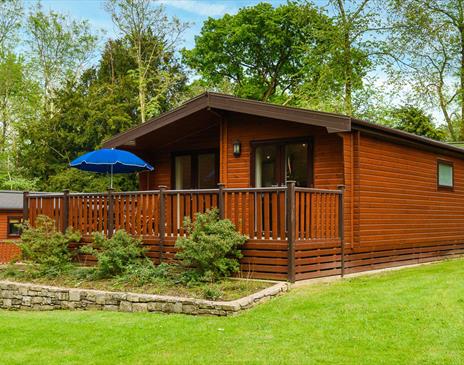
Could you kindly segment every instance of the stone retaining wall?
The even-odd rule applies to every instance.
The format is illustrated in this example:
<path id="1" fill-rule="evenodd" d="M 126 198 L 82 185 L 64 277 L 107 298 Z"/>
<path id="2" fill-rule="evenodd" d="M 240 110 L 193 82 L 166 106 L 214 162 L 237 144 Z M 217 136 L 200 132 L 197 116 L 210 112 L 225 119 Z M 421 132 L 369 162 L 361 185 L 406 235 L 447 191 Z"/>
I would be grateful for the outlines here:
<path id="1" fill-rule="evenodd" d="M 233 301 L 214 301 L 167 296 L 117 292 L 110 292 L 86 289 L 73 289 L 7 281 L 0 281 L 0 308 L 12 310 L 56 310 L 60 309 L 75 310 L 102 310 L 128 312 L 150 312 L 181 313 L 195 315 L 207 315 L 226 316 L 254 306 L 288 290 L 288 283 L 279 283 L 249 296 Z"/>

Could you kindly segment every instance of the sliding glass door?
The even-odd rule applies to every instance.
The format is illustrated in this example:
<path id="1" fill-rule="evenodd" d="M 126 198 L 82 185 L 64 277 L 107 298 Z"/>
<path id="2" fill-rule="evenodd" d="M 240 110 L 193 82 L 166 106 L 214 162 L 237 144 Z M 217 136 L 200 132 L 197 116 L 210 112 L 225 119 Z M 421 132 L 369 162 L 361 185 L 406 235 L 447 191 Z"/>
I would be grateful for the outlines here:
<path id="1" fill-rule="evenodd" d="M 254 174 L 253 179 L 255 187 L 269 187 L 283 185 L 289 180 L 296 180 L 296 186 L 307 187 L 312 186 L 312 169 L 311 146 L 309 139 L 300 139 L 296 140 L 282 140 L 263 142 L 253 142 L 254 162 Z"/>
<path id="2" fill-rule="evenodd" d="M 173 187 L 178 190 L 185 189 L 207 189 L 216 188 L 218 183 L 218 155 L 216 151 L 206 151 L 202 152 L 196 152 L 177 154 L 173 157 Z"/>

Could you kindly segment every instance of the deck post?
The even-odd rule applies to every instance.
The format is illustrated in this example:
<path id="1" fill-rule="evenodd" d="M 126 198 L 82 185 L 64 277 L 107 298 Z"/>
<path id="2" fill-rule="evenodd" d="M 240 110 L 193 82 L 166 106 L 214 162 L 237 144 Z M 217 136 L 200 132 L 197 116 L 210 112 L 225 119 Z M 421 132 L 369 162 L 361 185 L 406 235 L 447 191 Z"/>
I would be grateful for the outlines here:
<path id="1" fill-rule="evenodd" d="M 65 233 L 69 223 L 69 190 L 67 189 L 66 188 L 63 192 L 63 205 L 62 224 L 62 232 Z"/>
<path id="2" fill-rule="evenodd" d="M 29 218 L 29 193 L 28 191 L 24 191 L 23 194 L 23 223 L 26 223 Z"/>
<path id="3" fill-rule="evenodd" d="M 338 221 L 339 229 L 340 246 L 341 264 L 341 277 L 344 277 L 345 271 L 345 261 L 344 228 L 344 191 L 345 187 L 344 185 L 340 185 L 336 187 L 340 190 L 338 205 L 339 213 L 339 223 Z"/>
<path id="4" fill-rule="evenodd" d="M 114 229 L 114 194 L 113 196 L 114 189 L 109 187 L 108 192 L 108 212 L 107 219 L 108 221 L 107 226 L 108 228 L 107 237 L 110 238 L 112 237 Z"/>
<path id="5" fill-rule="evenodd" d="M 218 203 L 219 215 L 220 219 L 224 219 L 225 217 L 224 195 L 224 190 L 225 184 L 221 183 L 219 183 L 218 186 L 219 190 L 218 195 Z"/>
<path id="6" fill-rule="evenodd" d="M 295 202 L 295 181 L 287 181 L 286 202 L 286 216 L 287 230 L 288 252 L 288 281 L 295 282 L 295 225 L 296 221 Z"/>
<path id="7" fill-rule="evenodd" d="M 159 256 L 160 264 L 163 260 L 163 257 L 164 245 L 166 233 L 166 218 L 165 214 L 166 198 L 165 191 L 167 187 L 162 185 L 159 188 L 160 194 L 159 192 L 160 202 L 159 206 L 160 212 L 159 226 L 160 240 L 159 238 L 160 246 L 160 252 Z"/>

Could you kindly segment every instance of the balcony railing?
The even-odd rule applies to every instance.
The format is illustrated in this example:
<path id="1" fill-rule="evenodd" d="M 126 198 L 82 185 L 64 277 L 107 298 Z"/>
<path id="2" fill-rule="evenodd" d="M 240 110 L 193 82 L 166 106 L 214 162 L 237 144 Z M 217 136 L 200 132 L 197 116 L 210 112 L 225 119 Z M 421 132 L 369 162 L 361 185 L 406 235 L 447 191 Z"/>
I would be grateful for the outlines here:
<path id="1" fill-rule="evenodd" d="M 343 235 L 343 190 L 326 190 L 295 187 L 294 182 L 288 182 L 286 186 L 267 188 L 225 188 L 221 183 L 217 189 L 195 190 L 168 190 L 164 187 L 151 191 L 88 193 L 25 193 L 24 216 L 33 225 L 38 215 L 46 215 L 54 219 L 58 228 L 64 231 L 68 226 L 76 229 L 86 238 L 96 231 L 110 237 L 116 230 L 123 229 L 132 235 L 140 237 L 146 242 L 155 242 L 159 245 L 158 260 L 173 258 L 173 252 L 164 246 L 172 246 L 176 238 L 186 234 L 183 227 L 184 216 L 194 218 L 196 213 L 203 212 L 209 209 L 218 208 L 221 218 L 230 219 L 240 232 L 248 236 L 251 248 L 253 242 L 266 244 L 270 247 L 281 247 L 282 252 L 285 248 L 287 272 L 289 279 L 293 280 L 297 274 L 298 259 L 304 259 L 303 248 L 298 250 L 297 244 L 324 242 L 341 242 Z M 250 257 L 261 258 L 257 251 Z M 343 245 L 335 244 L 343 251 Z"/>

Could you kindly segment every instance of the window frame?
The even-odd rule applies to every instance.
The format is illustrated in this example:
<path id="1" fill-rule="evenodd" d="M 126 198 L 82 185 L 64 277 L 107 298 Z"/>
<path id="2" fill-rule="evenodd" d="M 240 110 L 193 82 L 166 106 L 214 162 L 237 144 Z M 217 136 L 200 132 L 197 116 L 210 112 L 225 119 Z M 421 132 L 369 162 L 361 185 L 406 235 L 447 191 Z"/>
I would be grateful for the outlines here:
<path id="1" fill-rule="evenodd" d="M 455 174 L 454 163 L 451 161 L 440 159 L 438 159 L 437 162 L 436 172 L 437 174 L 436 180 L 437 186 L 437 190 L 454 191 L 455 183 Z M 443 165 L 450 166 L 452 170 L 451 169 L 452 175 L 452 184 L 451 186 L 445 185 L 441 185 L 440 182 L 440 165 Z"/>
<path id="2" fill-rule="evenodd" d="M 175 165 L 176 157 L 185 156 L 190 156 L 191 160 L 191 169 L 192 173 L 191 180 L 192 189 L 180 189 L 183 190 L 209 190 L 206 188 L 202 189 L 198 188 L 198 156 L 204 154 L 215 154 L 215 166 L 216 184 L 220 183 L 219 182 L 219 150 L 215 148 L 211 149 L 191 150 L 180 151 L 176 151 L 171 154 L 171 188 L 176 191 L 176 169 Z"/>
<path id="3" fill-rule="evenodd" d="M 256 174 L 255 170 L 256 148 L 263 145 L 277 145 L 276 166 L 276 179 L 279 186 L 285 186 L 285 172 L 284 167 L 285 161 L 285 146 L 289 144 L 301 143 L 305 143 L 308 145 L 307 158 L 308 164 L 307 169 L 308 183 L 306 187 L 310 188 L 314 187 L 314 158 L 313 160 L 314 141 L 311 136 L 306 136 L 304 137 L 285 138 L 279 139 L 257 140 L 250 141 L 251 150 L 250 157 L 251 158 L 250 165 L 250 183 L 251 187 L 256 187 Z"/>
<path id="4" fill-rule="evenodd" d="M 10 224 L 11 224 L 10 220 L 19 220 L 19 224 L 22 224 L 22 221 L 23 217 L 14 215 L 10 216 L 7 216 L 7 237 L 20 237 L 21 233 L 21 229 L 19 229 L 19 233 L 11 233 L 10 230 Z"/>

